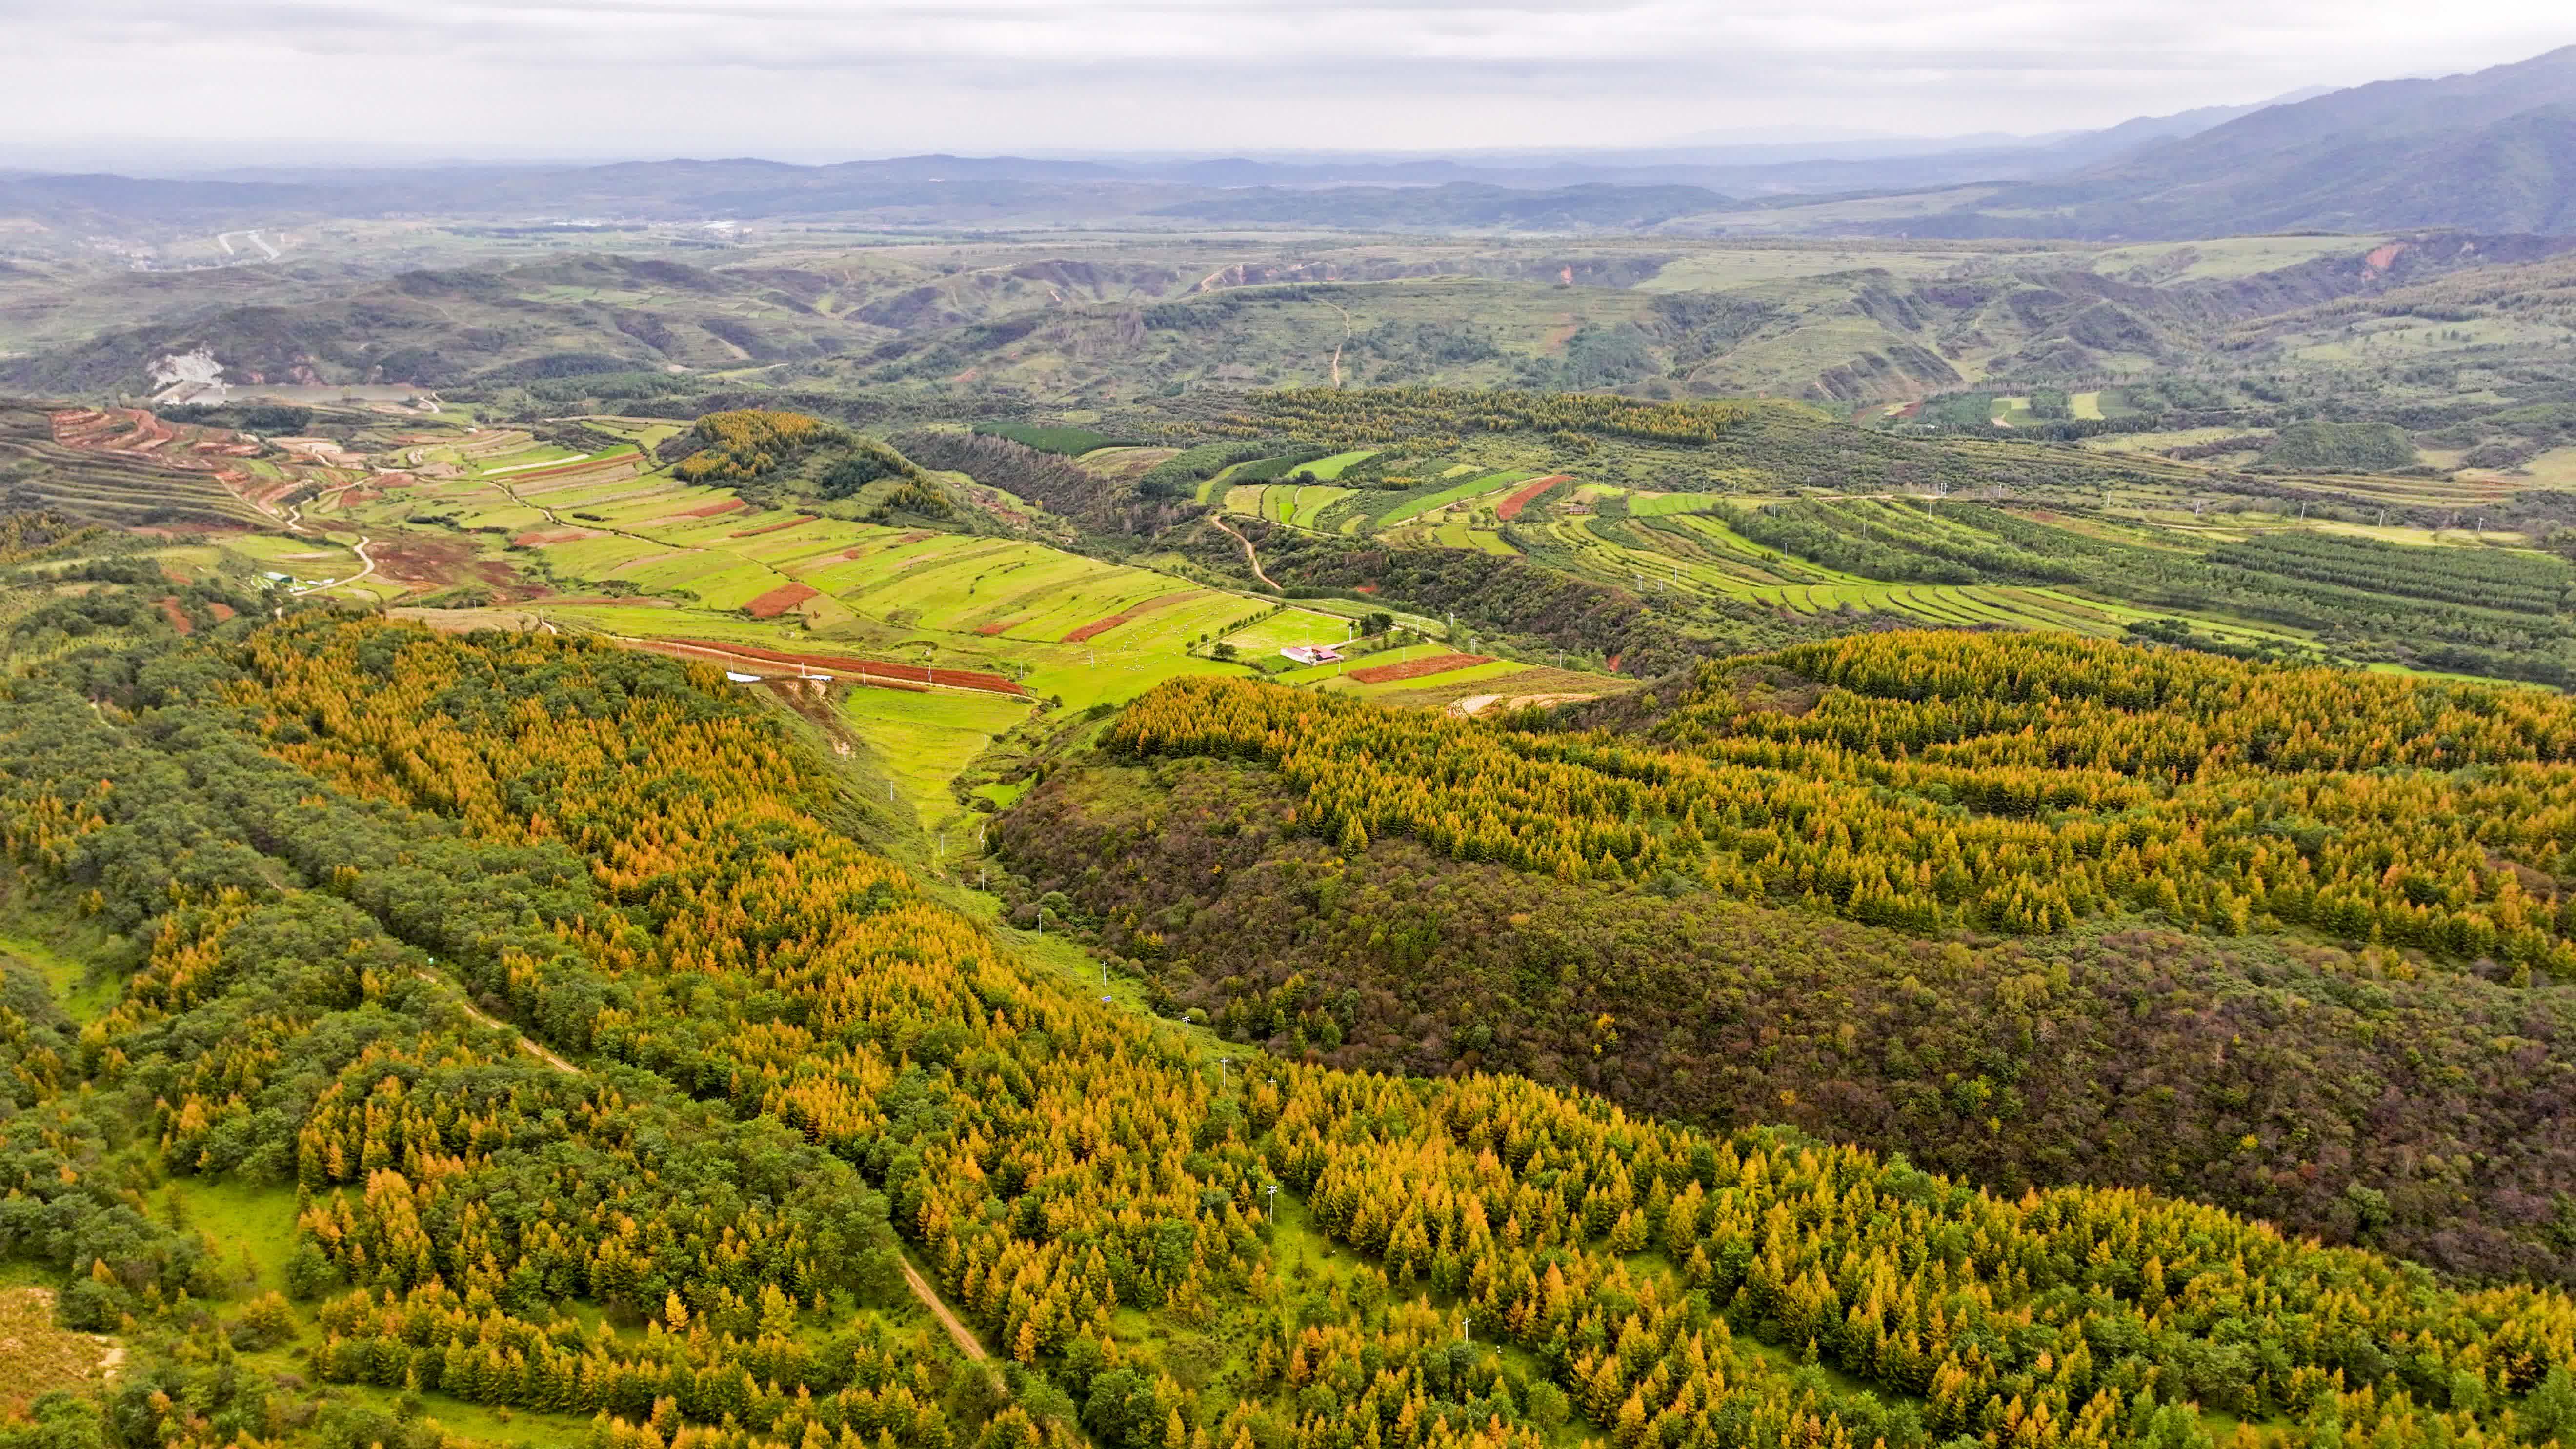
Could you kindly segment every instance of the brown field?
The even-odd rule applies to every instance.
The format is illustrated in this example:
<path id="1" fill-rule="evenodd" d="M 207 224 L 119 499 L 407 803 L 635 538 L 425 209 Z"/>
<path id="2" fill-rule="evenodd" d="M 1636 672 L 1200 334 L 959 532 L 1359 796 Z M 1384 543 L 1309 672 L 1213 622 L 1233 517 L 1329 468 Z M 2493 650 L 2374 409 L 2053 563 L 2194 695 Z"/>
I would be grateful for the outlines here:
<path id="1" fill-rule="evenodd" d="M 773 618 L 792 610 L 807 600 L 819 596 L 821 591 L 809 585 L 801 583 L 789 583 L 769 591 L 747 602 L 743 607 L 753 618 L 766 619 Z"/>
<path id="2" fill-rule="evenodd" d="M 1193 590 L 1159 596 L 1139 602 L 1118 613 L 1084 624 L 1064 635 L 1059 642 L 1069 644 L 1085 642 L 1141 615 L 1192 598 L 1197 591 Z"/>
<path id="3" fill-rule="evenodd" d="M 1450 672 L 1492 662 L 1492 656 L 1457 653 L 1447 653 L 1398 663 L 1351 670 L 1346 677 L 1358 683 L 1372 684 L 1411 679 Z"/>
<path id="4" fill-rule="evenodd" d="M 1569 475 L 1555 474 L 1532 480 L 1516 490 L 1496 506 L 1497 519 L 1508 521 L 1516 519 L 1529 503 L 1550 488 L 1570 480 Z"/>
<path id="5" fill-rule="evenodd" d="M 657 522 L 670 519 L 712 517 L 747 509 L 749 505 L 739 498 L 730 498 L 717 502 L 663 516 Z"/>

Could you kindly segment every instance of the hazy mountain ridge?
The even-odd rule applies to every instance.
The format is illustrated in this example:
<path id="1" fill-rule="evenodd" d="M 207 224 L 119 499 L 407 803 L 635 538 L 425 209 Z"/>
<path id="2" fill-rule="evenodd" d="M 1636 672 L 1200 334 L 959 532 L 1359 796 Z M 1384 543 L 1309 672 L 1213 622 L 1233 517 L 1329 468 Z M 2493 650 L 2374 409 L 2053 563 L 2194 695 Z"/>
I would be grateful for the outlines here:
<path id="1" fill-rule="evenodd" d="M 2563 233 L 2576 229 L 2576 46 L 2514 64 L 2435 80 L 2388 80 L 2259 111 L 2054 181 L 2021 185 L 1951 213 L 1889 226 L 1919 236 L 2031 235 L 2182 238 L 2236 231 L 2449 227 L 2494 233 Z"/>

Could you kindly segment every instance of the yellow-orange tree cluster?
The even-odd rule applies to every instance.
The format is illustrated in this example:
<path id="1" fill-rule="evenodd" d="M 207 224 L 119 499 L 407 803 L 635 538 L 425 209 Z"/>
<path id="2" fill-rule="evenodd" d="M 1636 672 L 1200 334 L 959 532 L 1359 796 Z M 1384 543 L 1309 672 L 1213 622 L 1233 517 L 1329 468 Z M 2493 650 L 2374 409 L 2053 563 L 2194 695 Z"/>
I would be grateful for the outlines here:
<path id="1" fill-rule="evenodd" d="M 1925 931 L 1960 925 L 2043 933 L 2099 913 L 2142 908 L 2229 933 L 2269 920 L 2465 958 L 2491 956 L 2576 978 L 2576 895 L 2561 896 L 2553 878 L 2576 836 L 2576 706 L 2536 691 L 2268 666 L 2056 636 L 1921 633 L 1856 636 L 1703 667 L 1676 708 L 1647 735 L 1537 734 L 1234 680 L 1177 680 L 1138 701 L 1111 733 L 1114 745 L 1138 753 L 1217 753 L 1269 760 L 1306 793 L 1316 829 L 1352 844 L 1388 831 L 1414 834 L 1451 853 L 1579 878 L 1687 870 L 1736 895 L 1813 903 L 1866 921 Z"/>
<path id="2" fill-rule="evenodd" d="M 256 1095 L 277 1054 L 405 1012 L 432 1024 L 355 1048 L 293 1133 L 306 1243 L 353 1286 L 321 1311 L 320 1373 L 599 1416 L 609 1445 L 1064 1443 L 1073 1430 L 1038 1403 L 958 1424 L 927 1402 L 919 1347 L 877 1336 L 814 1350 L 808 1326 L 851 1227 L 806 1209 L 801 1181 L 745 1192 L 768 1171 L 827 1180 L 782 1126 L 863 1171 L 989 1343 L 1067 1388 L 1093 1441 L 1129 1449 L 1540 1446 L 1567 1412 L 1634 1447 L 1919 1444 L 1962 1433 L 1999 1446 L 2206 1442 L 2185 1401 L 2298 1421 L 2297 1442 L 2505 1444 L 2575 1408 L 2576 1308 L 2554 1291 L 2451 1291 L 2372 1253 L 2315 1248 L 2215 1210 L 2131 1192 L 2070 1189 L 2005 1201 L 1868 1155 L 1758 1131 L 1717 1139 L 1516 1079 L 1396 1080 L 1271 1060 L 1222 1074 L 1185 1039 L 1062 989 L 829 825 L 835 793 L 822 765 L 711 675 L 561 639 L 437 637 L 380 624 L 274 626 L 240 652 L 226 698 L 275 753 L 338 790 L 459 821 L 527 909 L 495 916 L 430 969 L 413 941 L 441 931 L 393 888 L 443 847 L 432 830 L 341 868 L 315 858 L 315 887 L 278 904 L 242 890 L 168 912 L 128 1005 L 83 1038 L 84 1069 L 111 1076 L 156 1042 L 177 1076 L 160 1124 L 176 1166 L 221 1171 L 233 1098 Z M 319 1008 L 266 1008 L 183 1063 L 157 1037 L 265 962 Z M 1366 1265 L 1321 1287 L 1282 1270 L 1266 1190 L 1273 1183 Z M 428 1000 L 457 969 L 577 1058 L 558 1071 Z M 1223 1332 L 1242 1355 L 1223 1375 L 1181 1374 L 1130 1310 Z M 586 1329 L 546 1308 L 566 1295 L 627 1303 L 649 1316 L 642 1337 Z M 739 1172 L 678 1191 L 685 1140 L 738 1153 Z M 1838 1367 L 1877 1395 L 1777 1366 L 1748 1336 Z M 88 819 L 67 776 L 56 822 Z M 306 921 L 291 953 L 253 949 Z M 386 928 L 351 929 L 360 904 Z"/>

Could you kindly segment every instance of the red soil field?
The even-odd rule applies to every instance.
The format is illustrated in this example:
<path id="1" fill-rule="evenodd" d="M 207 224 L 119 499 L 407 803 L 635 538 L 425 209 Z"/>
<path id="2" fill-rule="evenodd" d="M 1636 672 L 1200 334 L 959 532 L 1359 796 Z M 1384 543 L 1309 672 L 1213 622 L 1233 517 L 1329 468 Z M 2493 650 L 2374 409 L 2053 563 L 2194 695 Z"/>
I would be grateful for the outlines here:
<path id="1" fill-rule="evenodd" d="M 729 532 L 728 537 L 739 538 L 756 536 L 791 528 L 813 519 L 815 515 L 800 514 L 790 519 L 745 530 Z"/>
<path id="2" fill-rule="evenodd" d="M 1358 682 L 1370 684 L 1410 679 L 1439 674 L 1492 662 L 1492 657 L 1460 653 L 1447 653 L 1397 663 L 1348 671 L 1348 677 Z"/>
<path id="3" fill-rule="evenodd" d="M 166 596 L 156 602 L 164 615 L 178 633 L 184 636 L 193 633 L 193 622 L 183 610 L 176 596 Z"/>
<path id="4" fill-rule="evenodd" d="M 1556 474 L 1535 479 L 1523 485 L 1497 505 L 1496 515 L 1499 520 L 1508 521 L 1516 519 L 1529 503 L 1552 487 L 1570 480 L 1570 475 Z"/>
<path id="5" fill-rule="evenodd" d="M 990 622 L 977 627 L 975 633 L 988 637 L 1002 634 L 1015 625 L 1025 620 L 1020 618 Z"/>
<path id="6" fill-rule="evenodd" d="M 686 518 L 711 517 L 746 509 L 748 505 L 738 498 L 734 498 L 667 515 L 668 518 Z"/>
<path id="7" fill-rule="evenodd" d="M 218 622 L 226 621 L 236 617 L 236 611 L 229 605 L 219 601 L 209 603 L 209 611 Z"/>
<path id="8" fill-rule="evenodd" d="M 769 591 L 749 601 L 744 605 L 745 611 L 755 618 L 768 619 L 790 611 L 806 600 L 818 596 L 821 591 L 809 585 L 801 583 L 789 583 Z"/>
<path id="9" fill-rule="evenodd" d="M 533 531 L 515 536 L 511 541 L 515 546 L 529 547 L 564 543 L 599 536 L 595 530 L 574 528 L 548 531 Z"/>
<path id="10" fill-rule="evenodd" d="M 1120 612 L 1085 624 L 1063 636 L 1060 642 L 1069 644 L 1084 642 L 1144 614 L 1194 596 L 1195 591 L 1184 591 L 1155 597 L 1135 604 Z"/>
<path id="11" fill-rule="evenodd" d="M 922 666 L 828 655 L 791 653 L 754 646 L 707 639 L 632 640 L 636 645 L 690 657 L 727 657 L 804 667 L 827 673 L 857 676 L 872 682 L 882 679 L 907 680 L 927 685 L 940 685 L 1022 696 L 1028 692 L 1006 676 L 986 672 L 939 669 Z"/>

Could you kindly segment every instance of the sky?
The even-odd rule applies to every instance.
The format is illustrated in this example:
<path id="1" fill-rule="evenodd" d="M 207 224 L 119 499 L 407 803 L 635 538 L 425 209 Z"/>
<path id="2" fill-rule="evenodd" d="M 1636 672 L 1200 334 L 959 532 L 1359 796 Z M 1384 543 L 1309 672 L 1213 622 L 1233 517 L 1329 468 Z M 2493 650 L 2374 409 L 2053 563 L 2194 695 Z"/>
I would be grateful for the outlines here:
<path id="1" fill-rule="evenodd" d="M 0 0 L 13 55 L 0 163 L 74 166 L 223 161 L 258 164 L 445 159 L 628 159 L 749 155 L 808 162 L 915 153 L 1406 151 L 1647 146 L 1712 133 L 1781 140 L 1829 135 L 2063 131 L 2205 105 L 2246 103 L 2304 87 L 2478 69 L 2576 42 L 2564 0 L 2490 0 L 2459 7 L 2358 0 L 1982 0 L 1930 8 L 1914 0 L 1810 0 L 1752 5 L 1653 0 L 972 0 L 899 4 L 873 0 L 107 0 Z"/>

